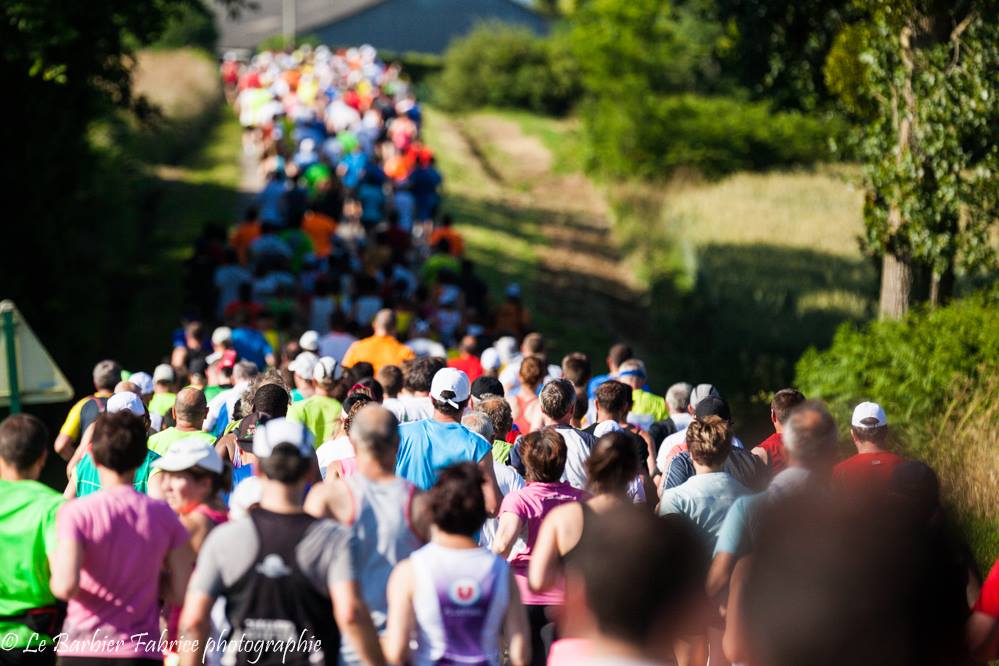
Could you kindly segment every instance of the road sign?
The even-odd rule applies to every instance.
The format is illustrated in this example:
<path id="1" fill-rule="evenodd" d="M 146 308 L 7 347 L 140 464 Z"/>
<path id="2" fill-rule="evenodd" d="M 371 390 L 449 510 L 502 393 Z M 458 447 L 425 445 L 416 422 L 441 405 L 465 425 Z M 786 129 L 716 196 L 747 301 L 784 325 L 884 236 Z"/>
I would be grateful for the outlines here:
<path id="1" fill-rule="evenodd" d="M 0 301 L 0 315 L 2 322 L 0 329 L 0 406 L 10 405 L 12 414 L 19 412 L 21 404 L 31 404 L 63 402 L 72 399 L 74 392 L 67 379 L 39 340 L 11 300 Z"/>

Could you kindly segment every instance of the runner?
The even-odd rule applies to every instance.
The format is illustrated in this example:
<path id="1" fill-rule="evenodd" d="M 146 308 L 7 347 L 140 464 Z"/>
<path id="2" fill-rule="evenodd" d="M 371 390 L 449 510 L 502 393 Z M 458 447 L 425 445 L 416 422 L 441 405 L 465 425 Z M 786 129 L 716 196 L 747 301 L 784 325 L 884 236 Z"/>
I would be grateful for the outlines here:
<path id="1" fill-rule="evenodd" d="M 771 402 L 771 419 L 775 432 L 751 451 L 766 463 L 772 475 L 776 474 L 786 468 L 787 464 L 785 451 L 781 436 L 785 422 L 794 408 L 805 401 L 805 396 L 794 388 L 787 388 L 777 392 Z"/>
<path id="2" fill-rule="evenodd" d="M 834 477 L 838 482 L 846 484 L 886 484 L 894 467 L 903 461 L 902 457 L 887 450 L 888 424 L 884 411 L 879 404 L 871 402 L 862 402 L 854 410 L 851 421 L 851 436 L 858 453 L 838 464 L 834 470 Z"/>
<path id="3" fill-rule="evenodd" d="M 384 661 L 370 617 L 360 594 L 348 529 L 327 520 L 316 519 L 303 512 L 302 500 L 314 450 L 311 433 L 301 424 L 277 417 L 255 430 L 252 447 L 258 463 L 257 472 L 261 487 L 260 508 L 252 509 L 248 518 L 228 522 L 213 530 L 203 544 L 184 604 L 180 622 L 182 641 L 182 665 L 199 665 L 208 635 L 211 608 L 218 596 L 227 600 L 226 614 L 232 627 L 224 659 L 240 664 L 337 664 L 342 633 L 358 651 L 367 666 L 381 666 Z M 288 649 L 253 651 L 254 640 L 282 640 Z"/>
<path id="4" fill-rule="evenodd" d="M 187 531 L 167 504 L 136 492 L 132 486 L 136 469 L 147 459 L 146 429 L 140 418 L 126 411 L 99 416 L 96 424 L 91 451 L 100 476 L 101 490 L 63 505 L 56 520 L 59 545 L 52 563 L 51 589 L 56 598 L 69 602 L 62 637 L 57 650 L 60 663 L 85 665 L 108 659 L 122 665 L 162 663 L 162 650 L 159 646 L 159 598 L 174 604 L 182 603 L 194 558 Z"/>
<path id="5" fill-rule="evenodd" d="M 501 498 L 493 471 L 491 445 L 487 440 L 461 425 L 460 419 L 470 399 L 470 385 L 466 374 L 452 368 L 442 368 L 433 378 L 430 393 L 434 407 L 434 417 L 399 425 L 400 443 L 395 474 L 408 480 L 420 489 L 427 490 L 436 482 L 438 470 L 458 462 L 472 462 L 477 464 L 485 480 L 483 489 L 488 515 L 496 515 Z"/>
<path id="6" fill-rule="evenodd" d="M 587 485 L 586 466 L 595 439 L 592 434 L 575 428 L 571 424 L 575 409 L 576 387 L 566 379 L 556 379 L 547 383 L 541 391 L 540 400 L 543 426 L 555 429 L 564 439 L 567 449 L 567 454 L 564 473 L 561 480 L 566 482 L 578 489 L 585 489 Z"/>
<path id="7" fill-rule="evenodd" d="M 525 436 L 521 442 L 521 452 L 526 472 L 524 476 L 527 486 L 506 496 L 500 509 L 499 523 L 492 550 L 503 557 L 509 556 L 519 535 L 525 533 L 526 548 L 512 558 L 511 563 L 520 593 L 527 610 L 530 626 L 532 665 L 544 665 L 555 634 L 553 613 L 564 603 L 564 588 L 557 586 L 543 592 L 533 592 L 528 586 L 528 568 L 543 520 L 556 507 L 562 504 L 584 500 L 589 497 L 587 493 L 561 481 L 565 470 L 567 452 L 564 439 L 555 429 L 548 428 Z"/>
<path id="8" fill-rule="evenodd" d="M 49 588 L 50 560 L 56 556 L 56 530 L 57 512 L 64 502 L 62 497 L 38 480 L 46 461 L 49 442 L 48 430 L 39 418 L 26 414 L 17 414 L 0 421 L 0 530 L 3 546 L 0 550 L 0 567 L 11 574 L 5 577 L 0 595 L 0 635 L 6 637 L 0 661 L 5 664 L 46 666 L 56 663 L 52 643 L 61 626 L 61 613 Z M 39 651 L 32 653 L 24 651 L 29 647 Z"/>
<path id="9" fill-rule="evenodd" d="M 314 388 L 314 395 L 293 404 L 288 411 L 288 419 L 304 424 L 313 435 L 314 441 L 322 443 L 334 434 L 342 411 L 342 403 L 332 396 L 343 375 L 343 367 L 331 357 L 324 357 L 319 359 L 314 368 L 312 376 Z"/>
<path id="10" fill-rule="evenodd" d="M 496 477 L 500 493 L 505 496 L 526 486 L 524 480 L 513 468 L 496 461 L 494 456 L 493 463 L 493 470 Z M 494 440 L 495 432 L 491 415 L 484 411 L 473 411 L 465 415 L 462 419 L 462 425 L 488 440 Z M 498 528 L 498 519 L 490 517 L 485 521 L 479 536 L 479 544 L 487 548 L 491 548 Z M 499 403 L 507 404 L 500 399 Z"/>
<path id="11" fill-rule="evenodd" d="M 545 377 L 546 370 L 543 360 L 537 357 L 531 356 L 524 359 L 519 365 L 519 388 L 514 395 L 507 398 L 510 403 L 515 423 L 521 433 L 526 434 L 542 428 L 543 418 L 541 404 L 538 395 Z"/>
<path id="12" fill-rule="evenodd" d="M 344 401 L 340 416 L 338 428 L 334 436 L 318 447 L 316 452 L 319 466 L 323 478 L 339 479 L 346 479 L 354 474 L 357 466 L 356 451 L 349 434 L 351 429 L 354 417 L 363 407 L 375 401 L 371 396 L 371 392 L 358 384 L 353 387 Z"/>
<path id="13" fill-rule="evenodd" d="M 396 315 L 391 309 L 381 309 L 371 322 L 375 332 L 370 337 L 354 342 L 346 352 L 343 359 L 343 365 L 350 368 L 360 362 L 368 362 L 372 364 L 376 372 L 384 365 L 401 365 L 402 362 L 414 357 L 413 351 L 401 343 L 394 337 L 396 326 Z"/>
<path id="14" fill-rule="evenodd" d="M 396 567 L 389 581 L 389 613 L 386 649 L 389 662 L 397 664 L 410 662 L 423 666 L 440 663 L 486 664 L 500 666 L 504 648 L 511 666 L 527 666 L 530 656 L 528 625 L 517 587 L 506 561 L 477 546 L 475 536 L 487 514 L 482 488 L 487 481 L 473 463 L 462 463 L 441 470 L 438 481 L 428 494 L 428 504 L 433 526 L 432 541 Z M 415 630 L 416 652 L 410 657 L 410 639 Z"/>
<path id="15" fill-rule="evenodd" d="M 312 488 L 305 503 L 305 510 L 317 518 L 329 517 L 352 529 L 355 540 L 356 565 L 365 603 L 369 608 L 375 628 L 380 634 L 384 634 L 388 612 L 387 587 L 392 569 L 426 541 L 425 511 L 413 485 L 393 474 L 399 439 L 396 419 L 389 411 L 376 405 L 365 405 L 355 413 L 349 434 L 357 452 L 357 472 L 348 479 L 330 479 Z M 345 644 L 341 650 L 346 663 L 356 663 L 357 655 Z"/>
<path id="16" fill-rule="evenodd" d="M 632 358 L 621 364 L 616 375 L 616 379 L 626 384 L 632 388 L 632 408 L 628 416 L 628 422 L 646 431 L 654 422 L 662 420 L 669 416 L 664 398 L 645 389 L 647 382 L 647 375 L 645 364 L 640 360 Z"/>
<path id="17" fill-rule="evenodd" d="M 113 360 L 104 360 L 95 365 L 92 376 L 95 389 L 95 393 L 80 400 L 71 408 L 56 439 L 54 447 L 57 454 L 67 461 L 71 459 L 87 427 L 96 420 L 97 416 L 104 411 L 107 400 L 112 394 L 113 389 L 121 379 L 121 366 Z"/>
<path id="18" fill-rule="evenodd" d="M 201 439 L 209 445 L 214 444 L 216 438 L 210 433 L 204 432 L 202 428 L 208 412 L 208 406 L 202 391 L 194 388 L 185 388 L 178 393 L 171 412 L 176 425 L 151 436 L 148 441 L 148 448 L 161 456 L 166 454 L 174 443 L 189 438 Z"/>

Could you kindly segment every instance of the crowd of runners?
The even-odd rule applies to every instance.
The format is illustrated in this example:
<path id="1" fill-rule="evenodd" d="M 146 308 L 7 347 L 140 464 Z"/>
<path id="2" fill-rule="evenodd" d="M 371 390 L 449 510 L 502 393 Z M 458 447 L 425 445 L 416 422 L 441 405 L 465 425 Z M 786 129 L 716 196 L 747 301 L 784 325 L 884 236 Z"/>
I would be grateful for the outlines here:
<path id="1" fill-rule="evenodd" d="M 157 364 L 125 370 L 113 359 L 96 363 L 93 393 L 76 402 L 54 440 L 38 418 L 16 414 L 0 424 L 0 664 L 322 664 L 596 665 L 649 664 L 778 666 L 979 663 L 999 653 L 999 569 L 982 580 L 968 549 L 947 518 L 933 469 L 890 452 L 889 417 L 877 403 L 860 402 L 848 423 L 855 454 L 842 457 L 837 424 L 824 406 L 792 388 L 768 387 L 773 434 L 761 442 L 738 440 L 723 387 L 651 375 L 627 344 L 615 344 L 603 360 L 570 351 L 558 359 L 528 316 L 517 284 L 508 284 L 497 303 L 465 254 L 463 238 L 440 209 L 444 184 L 421 132 L 422 111 L 399 67 L 381 62 L 371 47 L 338 51 L 303 48 L 293 53 L 260 53 L 247 63 L 227 57 L 222 66 L 223 83 L 244 127 L 244 151 L 257 158 L 266 184 L 237 225 L 207 229 L 196 245 L 185 285 L 190 312 Z M 52 446 L 66 463 L 66 488 L 61 494 L 37 482 Z"/>

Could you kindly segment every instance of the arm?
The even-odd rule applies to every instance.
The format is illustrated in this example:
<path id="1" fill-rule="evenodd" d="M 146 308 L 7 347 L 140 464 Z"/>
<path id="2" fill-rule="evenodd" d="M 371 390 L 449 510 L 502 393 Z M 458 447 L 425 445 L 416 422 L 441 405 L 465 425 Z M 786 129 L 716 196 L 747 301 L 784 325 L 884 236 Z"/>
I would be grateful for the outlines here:
<path id="1" fill-rule="evenodd" d="M 384 666 L 385 662 L 376 632 L 368 610 L 360 596 L 360 588 L 355 580 L 343 580 L 334 584 L 330 589 L 330 595 L 333 602 L 335 620 L 341 631 L 353 645 L 365 666 Z"/>
<path id="2" fill-rule="evenodd" d="M 161 471 L 158 469 L 152 469 L 147 480 L 147 493 L 150 498 L 154 499 L 163 500 L 165 496 L 162 487 L 162 480 L 163 482 Z"/>
<path id="3" fill-rule="evenodd" d="M 94 425 L 92 423 L 83 434 L 80 445 L 74 451 L 67 465 L 67 478 L 71 477 L 74 470 L 82 457 L 89 448 L 92 437 Z M 58 439 L 56 445 L 58 448 Z"/>
<path id="4" fill-rule="evenodd" d="M 747 557 L 742 559 L 735 567 L 730 584 L 728 602 L 726 608 L 726 626 L 722 641 L 723 654 L 733 663 L 746 661 L 748 654 L 746 639 L 745 619 L 741 610 L 742 596 L 746 575 L 751 559 Z"/>
<path id="5" fill-rule="evenodd" d="M 761 447 L 758 446 L 752 449 L 751 453 L 757 456 L 764 464 L 768 464 L 769 458 L 767 451 Z"/>
<path id="6" fill-rule="evenodd" d="M 706 589 L 708 596 L 713 599 L 717 598 L 724 590 L 728 586 L 733 570 L 737 563 L 737 558 L 735 554 L 726 552 L 718 552 L 714 557 L 711 563 L 707 579 Z"/>
<path id="7" fill-rule="evenodd" d="M 181 666 L 203 666 L 202 654 L 210 631 L 210 613 L 216 598 L 200 591 L 192 591 L 185 597 L 179 623 L 179 649 Z"/>
<path id="8" fill-rule="evenodd" d="M 521 601 L 519 590 L 513 575 L 509 575 L 509 604 L 504 618 L 503 633 L 508 643 L 508 653 L 511 666 L 526 666 L 530 661 L 531 642 L 529 636 L 530 631 L 526 611 Z"/>
<path id="9" fill-rule="evenodd" d="M 413 532 L 425 543 L 430 542 L 431 528 L 432 523 L 427 494 L 422 492 L 417 492 L 413 497 L 410 507 L 410 521 Z"/>
<path id="10" fill-rule="evenodd" d="M 972 656 L 984 662 L 994 660 L 999 653 L 999 622 L 995 617 L 979 611 L 974 611 L 968 619 L 966 626 L 967 647 L 971 650 Z"/>
<path id="11" fill-rule="evenodd" d="M 564 511 L 577 509 L 575 503 L 562 507 L 558 507 L 543 521 L 531 554 L 528 573 L 528 582 L 531 590 L 538 592 L 548 589 L 555 585 L 561 571 L 560 562 L 561 550 L 559 542 L 559 528 L 564 521 L 563 517 L 568 518 Z"/>
<path id="12" fill-rule="evenodd" d="M 344 483 L 338 480 L 328 480 L 312 487 L 306 499 L 304 507 L 306 512 L 318 518 L 331 518 L 344 525 L 350 525 L 353 521 L 353 504 L 349 492 Z"/>
<path id="13" fill-rule="evenodd" d="M 50 588 L 54 596 L 60 600 L 67 601 L 76 594 L 79 588 L 80 574 L 83 558 L 83 548 L 81 543 L 76 539 L 60 535 L 59 546 L 54 555 L 54 559 L 50 563 L 51 573 Z"/>
<path id="14" fill-rule="evenodd" d="M 65 460 L 70 460 L 75 452 L 76 448 L 76 444 L 74 438 L 64 433 L 59 433 L 56 439 L 54 446 L 56 453 Z"/>
<path id="15" fill-rule="evenodd" d="M 415 623 L 415 619 L 412 602 L 413 594 L 413 585 L 411 564 L 407 559 L 398 564 L 392 572 L 388 582 L 387 593 L 388 607 L 387 628 L 383 643 L 387 661 L 392 664 L 404 664 L 409 656 L 409 642 Z"/>
<path id="16" fill-rule="evenodd" d="M 646 465 L 650 476 L 656 474 L 658 471 L 656 458 L 655 444 L 650 434 L 639 429 L 638 433 L 646 443 L 647 451 Z"/>
<path id="17" fill-rule="evenodd" d="M 491 448 L 490 446 L 486 453 L 478 463 L 478 466 L 484 477 L 483 490 L 487 514 L 491 517 L 495 517 L 498 513 L 503 496 L 495 476 Z"/>
<path id="18" fill-rule="evenodd" d="M 499 523 L 492 547 L 493 552 L 502 557 L 507 558 L 523 527 L 523 522 L 520 517 L 515 514 L 508 512 L 503 512 L 499 518 Z"/>
<path id="19" fill-rule="evenodd" d="M 176 605 L 183 605 L 186 590 L 194 565 L 195 558 L 194 551 L 189 541 L 168 551 L 165 562 L 167 574 L 163 591 L 163 597 L 166 602 Z"/>

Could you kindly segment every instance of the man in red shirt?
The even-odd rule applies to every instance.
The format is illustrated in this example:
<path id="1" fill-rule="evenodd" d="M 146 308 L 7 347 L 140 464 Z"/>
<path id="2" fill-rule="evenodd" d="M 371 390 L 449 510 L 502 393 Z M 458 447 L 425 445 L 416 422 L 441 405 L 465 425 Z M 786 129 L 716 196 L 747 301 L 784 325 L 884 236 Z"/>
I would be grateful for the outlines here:
<path id="1" fill-rule="evenodd" d="M 771 419 L 775 432 L 754 448 L 751 452 L 767 464 L 769 471 L 773 475 L 778 473 L 787 467 L 787 458 L 782 439 L 783 426 L 793 409 L 805 401 L 805 396 L 798 390 L 791 388 L 779 390 L 774 396 L 771 403 Z"/>
<path id="2" fill-rule="evenodd" d="M 851 421 L 851 434 L 858 453 L 837 465 L 834 469 L 834 480 L 848 483 L 872 481 L 887 484 L 890 478 L 892 470 L 903 458 L 885 449 L 888 431 L 887 420 L 883 409 L 878 403 L 864 402 L 855 407 Z"/>
<path id="3" fill-rule="evenodd" d="M 447 366 L 458 369 L 466 373 L 472 383 L 483 374 L 483 367 L 476 353 L 477 349 L 476 337 L 469 335 L 465 335 L 462 339 L 458 347 L 460 355 L 449 360 Z"/>

